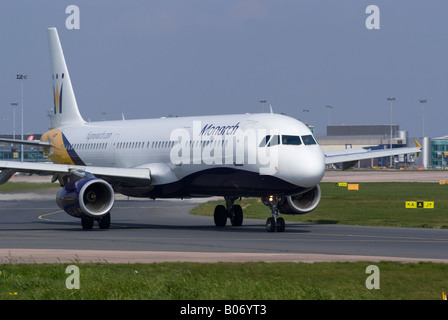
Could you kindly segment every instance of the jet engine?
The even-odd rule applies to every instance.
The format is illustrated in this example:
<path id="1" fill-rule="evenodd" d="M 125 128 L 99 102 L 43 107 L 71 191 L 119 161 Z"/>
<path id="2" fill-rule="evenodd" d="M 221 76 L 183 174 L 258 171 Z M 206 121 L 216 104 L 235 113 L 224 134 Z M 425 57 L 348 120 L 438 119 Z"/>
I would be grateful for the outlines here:
<path id="1" fill-rule="evenodd" d="M 318 205 L 320 201 L 321 197 L 321 191 L 318 185 L 311 189 L 306 192 L 290 196 L 286 196 L 279 202 L 278 207 L 279 212 L 285 214 L 306 214 L 314 210 Z"/>
<path id="2" fill-rule="evenodd" d="M 73 217 L 82 218 L 88 216 L 94 218 L 99 218 L 109 213 L 114 203 L 114 192 L 111 186 L 106 181 L 93 177 L 70 182 L 63 187 L 58 193 L 56 197 L 56 201 L 59 207 Z"/>

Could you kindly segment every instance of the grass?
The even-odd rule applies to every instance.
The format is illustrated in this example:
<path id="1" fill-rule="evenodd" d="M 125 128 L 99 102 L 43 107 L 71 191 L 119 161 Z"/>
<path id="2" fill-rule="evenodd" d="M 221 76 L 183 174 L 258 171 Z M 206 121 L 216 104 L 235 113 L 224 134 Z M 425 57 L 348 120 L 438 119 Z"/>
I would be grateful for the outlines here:
<path id="1" fill-rule="evenodd" d="M 56 190 L 60 188 L 60 185 L 57 183 L 51 183 L 19 182 L 13 182 L 9 183 L 6 183 L 2 185 L 0 185 L 0 193 L 10 193 L 23 192 L 36 191 L 50 189 L 54 189 Z"/>
<path id="2" fill-rule="evenodd" d="M 65 274 L 66 264 L 23 265 L 14 263 L 0 266 L 0 300 L 40 299 L 45 300 L 97 299 L 104 300 L 138 300 L 142 299 L 161 300 L 338 300 L 423 300 L 427 299 L 440 300 L 443 292 L 448 288 L 447 266 L 443 264 L 428 263 L 406 264 L 387 262 L 376 263 L 380 273 L 380 289 L 366 289 L 366 279 L 371 274 L 366 274 L 367 262 L 347 263 L 260 263 L 215 263 L 211 264 L 189 263 L 163 263 L 122 265 L 102 264 L 86 264 L 78 265 L 80 270 L 80 289 L 67 289 L 65 283 L 70 274 Z"/>
<path id="3" fill-rule="evenodd" d="M 160 300 L 373 300 L 440 300 L 443 292 L 448 292 L 448 265 L 436 263 L 355 262 L 351 263 L 205 263 L 110 264 L 106 263 L 75 264 L 80 268 L 80 289 L 68 290 L 65 283 L 70 274 L 64 273 L 68 264 L 21 264 L 13 261 L 0 265 L 0 300 L 139 300 L 143 299 Z M 360 191 L 349 191 L 332 183 L 321 183 L 322 197 L 319 208 L 307 215 L 283 216 L 287 220 L 320 223 L 414 227 L 447 228 L 448 186 L 431 183 L 360 183 Z M 239 203 L 243 206 L 245 217 L 267 219 L 270 211 L 257 199 L 245 199 Z M 372 264 L 378 266 L 380 271 L 380 289 L 367 290 L 366 285 L 366 267 Z M 1 185 L 0 192 L 14 192 L 18 190 L 53 187 L 57 184 L 14 184 Z M 405 209 L 405 201 L 435 201 L 435 209 Z M 201 205 L 193 210 L 194 214 L 212 215 L 216 202 Z"/>
<path id="4" fill-rule="evenodd" d="M 448 228 L 448 185 L 441 185 L 434 183 L 359 183 L 359 191 L 348 191 L 347 188 L 337 186 L 333 183 L 321 183 L 322 199 L 317 209 L 307 215 L 281 215 L 285 220 L 290 221 L 333 224 L 356 225 L 432 228 Z M 244 208 L 244 218 L 267 219 L 270 215 L 269 209 L 258 199 L 243 199 L 239 204 Z M 224 204 L 224 201 L 204 203 L 191 211 L 192 214 L 205 215 L 213 215 L 214 207 L 218 204 Z M 435 205 L 434 209 L 405 209 L 405 201 L 434 201 Z"/>

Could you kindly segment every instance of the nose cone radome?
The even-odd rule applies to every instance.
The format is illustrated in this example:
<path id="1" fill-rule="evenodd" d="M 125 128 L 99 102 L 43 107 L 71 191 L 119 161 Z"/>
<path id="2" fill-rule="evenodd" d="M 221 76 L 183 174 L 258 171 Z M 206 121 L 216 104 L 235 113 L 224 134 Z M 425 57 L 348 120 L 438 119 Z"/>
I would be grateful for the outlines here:
<path id="1" fill-rule="evenodd" d="M 312 187 L 317 185 L 323 178 L 325 170 L 325 161 L 323 152 L 319 146 L 307 146 L 307 148 L 303 148 L 289 155 L 288 158 L 283 159 L 285 166 L 283 167 L 287 170 L 281 172 L 288 174 L 284 178 L 295 185 L 302 187 Z"/>
<path id="2" fill-rule="evenodd" d="M 324 155 L 319 153 L 314 153 L 310 156 L 311 160 L 301 165 L 305 168 L 301 184 L 305 187 L 311 187 L 317 185 L 322 179 L 324 175 L 325 169 L 325 164 Z"/>

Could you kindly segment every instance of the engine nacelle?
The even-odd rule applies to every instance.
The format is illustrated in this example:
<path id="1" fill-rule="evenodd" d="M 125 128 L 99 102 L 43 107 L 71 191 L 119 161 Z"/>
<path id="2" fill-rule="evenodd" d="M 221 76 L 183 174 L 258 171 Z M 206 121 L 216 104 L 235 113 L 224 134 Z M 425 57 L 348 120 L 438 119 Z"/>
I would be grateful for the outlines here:
<path id="1" fill-rule="evenodd" d="M 58 192 L 56 199 L 58 206 L 70 215 L 74 217 L 81 218 L 87 216 L 97 218 L 104 216 L 110 211 L 114 203 L 114 192 L 111 186 L 104 180 L 92 177 L 94 178 L 87 178 L 75 181 L 69 183 Z"/>
<path id="2" fill-rule="evenodd" d="M 306 214 L 314 210 L 318 205 L 320 201 L 321 197 L 321 191 L 318 185 L 307 192 L 290 196 L 283 197 L 282 201 L 278 205 L 278 209 L 280 213 L 287 214 Z"/>

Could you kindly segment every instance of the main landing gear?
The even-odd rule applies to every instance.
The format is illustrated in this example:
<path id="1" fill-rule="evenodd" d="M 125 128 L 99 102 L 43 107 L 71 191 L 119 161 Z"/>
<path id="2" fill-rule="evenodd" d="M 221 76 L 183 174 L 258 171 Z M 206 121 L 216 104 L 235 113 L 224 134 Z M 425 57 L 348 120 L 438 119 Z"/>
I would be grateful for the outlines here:
<path id="1" fill-rule="evenodd" d="M 280 200 L 279 196 L 272 195 L 271 196 L 265 197 L 262 198 L 263 203 L 270 208 L 272 215 L 272 217 L 267 219 L 266 224 L 266 230 L 269 232 L 284 232 L 285 230 L 285 220 L 281 217 L 277 217 L 279 216 L 279 212 L 277 207 Z"/>
<path id="2" fill-rule="evenodd" d="M 225 197 L 226 206 L 222 205 L 216 205 L 214 212 L 214 222 L 217 227 L 222 227 L 226 225 L 228 217 L 230 219 L 232 226 L 241 226 L 243 221 L 243 213 L 242 209 L 240 205 L 235 205 L 234 202 L 239 197 Z M 267 219 L 266 224 L 266 230 L 269 232 L 285 232 L 285 220 L 281 217 L 279 217 L 278 204 L 281 199 L 277 196 L 269 196 L 262 198 L 263 203 L 271 209 L 272 217 Z"/>
<path id="3" fill-rule="evenodd" d="M 108 229 L 110 228 L 111 218 L 110 212 L 108 212 L 108 213 L 98 218 L 94 218 L 89 216 L 81 218 L 81 223 L 83 231 L 84 230 L 89 230 L 93 229 L 94 223 L 96 220 L 100 229 Z"/>
<path id="4" fill-rule="evenodd" d="M 225 197 L 226 205 L 219 205 L 215 207 L 214 216 L 214 222 L 217 227 L 221 227 L 225 226 L 227 222 L 227 218 L 229 218 L 231 222 L 232 226 L 241 226 L 243 222 L 243 213 L 242 209 L 240 205 L 234 205 L 234 201 L 239 197 Z"/>

